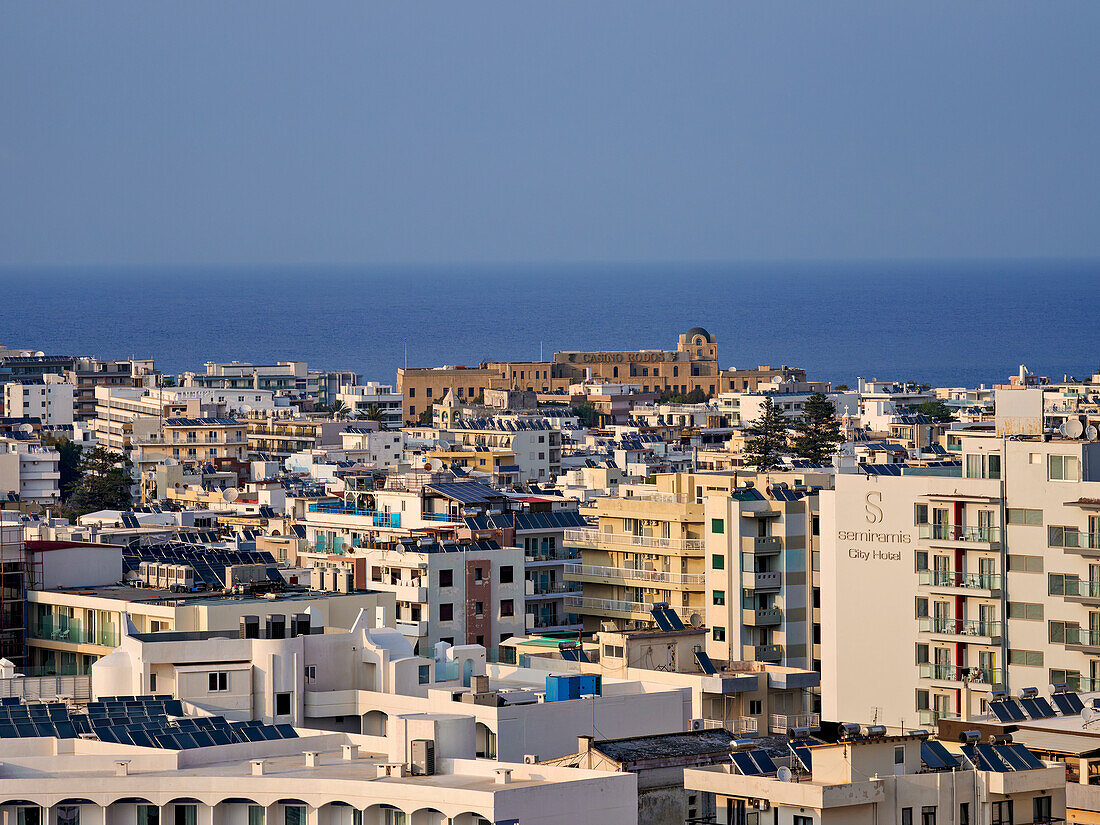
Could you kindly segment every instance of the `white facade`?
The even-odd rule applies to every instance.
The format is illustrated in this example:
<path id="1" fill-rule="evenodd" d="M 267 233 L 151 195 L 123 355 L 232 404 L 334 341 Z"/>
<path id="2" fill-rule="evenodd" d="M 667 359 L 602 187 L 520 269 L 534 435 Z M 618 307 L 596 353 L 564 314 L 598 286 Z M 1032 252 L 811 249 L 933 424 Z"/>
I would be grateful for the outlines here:
<path id="1" fill-rule="evenodd" d="M 349 411 L 349 418 L 366 417 L 374 407 L 379 416 L 378 421 L 384 426 L 390 428 L 400 428 L 403 422 L 403 395 L 394 391 L 393 387 L 375 382 L 368 382 L 361 385 L 342 385 L 336 397 L 337 401 L 343 403 Z"/>
<path id="2" fill-rule="evenodd" d="M 10 418 L 37 418 L 43 426 L 72 425 L 74 421 L 74 409 L 75 385 L 61 381 L 59 376 L 48 374 L 44 376 L 45 383 L 37 384 L 8 383 L 4 385 L 4 408 L 6 416 Z"/>
<path id="3" fill-rule="evenodd" d="M 0 438 L 0 493 L 14 492 L 18 494 L 21 500 L 46 505 L 59 503 L 60 498 L 59 486 L 60 476 L 60 456 L 58 451 L 16 439 Z"/>

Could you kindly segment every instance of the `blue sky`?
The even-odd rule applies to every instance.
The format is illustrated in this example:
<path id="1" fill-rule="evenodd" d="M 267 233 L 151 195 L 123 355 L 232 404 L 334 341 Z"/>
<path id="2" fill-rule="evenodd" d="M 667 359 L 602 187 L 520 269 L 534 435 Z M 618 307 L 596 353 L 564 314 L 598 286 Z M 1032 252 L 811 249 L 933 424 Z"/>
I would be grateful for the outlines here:
<path id="1" fill-rule="evenodd" d="M 612 2 L 322 2 L 54 3 L 6 3 L 0 13 L 0 264 L 295 263 L 645 261 L 1100 256 L 1100 61 L 1095 57 L 1100 3 L 1084 2 Z"/>

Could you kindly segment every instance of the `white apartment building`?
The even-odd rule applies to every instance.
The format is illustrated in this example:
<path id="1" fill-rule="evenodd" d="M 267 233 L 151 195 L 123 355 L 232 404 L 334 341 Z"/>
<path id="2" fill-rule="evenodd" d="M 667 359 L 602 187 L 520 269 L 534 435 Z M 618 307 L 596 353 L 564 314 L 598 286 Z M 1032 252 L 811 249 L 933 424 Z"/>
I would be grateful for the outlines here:
<path id="1" fill-rule="evenodd" d="M 341 449 L 344 458 L 377 468 L 396 468 L 404 462 L 405 454 L 405 434 L 398 430 L 379 430 L 358 426 L 351 426 L 340 434 L 342 444 Z M 397 407 L 400 416 L 401 407 Z"/>
<path id="2" fill-rule="evenodd" d="M 782 756 L 757 749 L 735 749 L 730 764 L 684 769 L 684 787 L 714 797 L 718 825 L 874 825 L 878 823 L 904 823 L 908 825 L 960 825 L 1063 822 L 1066 812 L 1065 766 L 1034 760 L 1032 768 L 1006 771 L 979 770 L 959 751 L 958 745 L 927 741 L 920 735 L 885 736 L 883 731 L 871 729 L 871 736 L 812 747 L 793 742 L 812 764 L 805 767 L 792 749 Z M 926 759 L 942 765 L 928 748 L 944 754 L 953 767 L 933 767 Z"/>
<path id="3" fill-rule="evenodd" d="M 1067 682 L 1076 689 L 1095 690 L 1100 683 L 1100 442 L 1021 435 L 1018 421 L 998 418 L 1001 434 L 970 432 L 960 436 L 962 474 L 936 469 L 903 471 L 901 476 L 840 474 L 834 492 L 822 492 L 821 598 L 823 713 L 828 717 L 911 727 L 957 716 L 967 718 L 984 714 L 992 689 L 1018 693 L 1022 688 Z"/>
<path id="4" fill-rule="evenodd" d="M 4 405 L 5 415 L 9 418 L 37 418 L 42 426 L 55 426 L 70 425 L 74 424 L 75 396 L 75 385 L 62 381 L 60 376 L 45 373 L 42 384 L 6 383 L 4 387 Z"/>
<path id="5" fill-rule="evenodd" d="M 12 437 L 0 437 L 0 493 L 6 498 L 8 493 L 16 494 L 21 501 L 46 505 L 57 504 L 60 500 L 60 456 L 57 451 L 28 440 Z"/>
<path id="6" fill-rule="evenodd" d="M 234 361 L 230 362 L 206 362 L 204 373 L 185 372 L 179 376 L 182 387 L 202 387 L 235 390 L 249 389 L 266 390 L 281 396 L 302 396 L 311 398 L 319 403 L 331 405 L 344 386 L 357 384 L 360 376 L 353 372 L 310 369 L 306 362 L 279 362 L 275 364 L 265 365 Z"/>
<path id="7" fill-rule="evenodd" d="M 773 384 L 762 384 L 754 391 L 719 393 L 714 400 L 715 410 L 733 426 L 741 426 L 759 419 L 764 402 L 769 398 L 786 417 L 797 418 L 802 415 L 806 400 L 814 393 L 823 393 L 836 406 L 836 414 L 840 417 L 856 417 L 859 413 L 859 395 L 853 391 L 833 391 L 828 382 L 812 382 L 778 381 Z"/>
<path id="8" fill-rule="evenodd" d="M 876 379 L 867 380 L 861 377 L 857 383 L 860 423 L 866 429 L 872 432 L 885 432 L 889 430 L 890 419 L 899 412 L 899 408 L 916 406 L 924 402 L 937 399 L 935 390 L 926 390 L 910 382 L 880 381 Z"/>
<path id="9" fill-rule="evenodd" d="M 374 420 L 379 421 L 384 428 L 399 429 L 403 423 L 403 394 L 394 391 L 394 387 L 376 382 L 368 382 L 360 385 L 343 384 L 335 399 L 348 409 L 350 418 L 367 418 L 378 416 Z"/>

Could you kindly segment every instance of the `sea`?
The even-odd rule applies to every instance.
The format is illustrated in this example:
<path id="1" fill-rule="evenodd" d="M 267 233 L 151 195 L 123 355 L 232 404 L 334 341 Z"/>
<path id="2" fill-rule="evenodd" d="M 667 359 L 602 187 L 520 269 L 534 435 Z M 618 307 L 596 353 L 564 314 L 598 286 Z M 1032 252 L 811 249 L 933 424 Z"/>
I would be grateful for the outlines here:
<path id="1" fill-rule="evenodd" d="M 674 349 L 679 333 L 701 325 L 716 337 L 722 367 L 792 364 L 806 369 L 811 379 L 853 384 L 858 377 L 925 382 L 937 386 L 975 386 L 1004 382 L 1024 364 L 1031 372 L 1057 378 L 1091 376 L 1100 363 L 1100 261 L 919 262 L 746 263 L 372 266 L 94 267 L 0 269 L 0 344 L 57 354 L 153 359 L 164 372 L 202 371 L 205 361 L 307 361 L 311 367 L 356 370 L 366 379 L 392 383 L 399 366 L 475 365 L 483 360 L 537 360 L 560 350 Z"/>

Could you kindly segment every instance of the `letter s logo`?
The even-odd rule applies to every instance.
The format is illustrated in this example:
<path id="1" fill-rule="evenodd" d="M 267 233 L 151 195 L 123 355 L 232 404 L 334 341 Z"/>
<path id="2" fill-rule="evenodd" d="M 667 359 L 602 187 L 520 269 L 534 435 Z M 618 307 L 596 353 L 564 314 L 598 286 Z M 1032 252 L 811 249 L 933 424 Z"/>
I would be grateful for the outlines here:
<path id="1" fill-rule="evenodd" d="M 881 522 L 883 518 L 883 511 L 877 502 L 882 502 L 882 492 L 871 492 L 866 495 L 865 501 L 866 519 L 869 524 L 876 524 Z"/>

